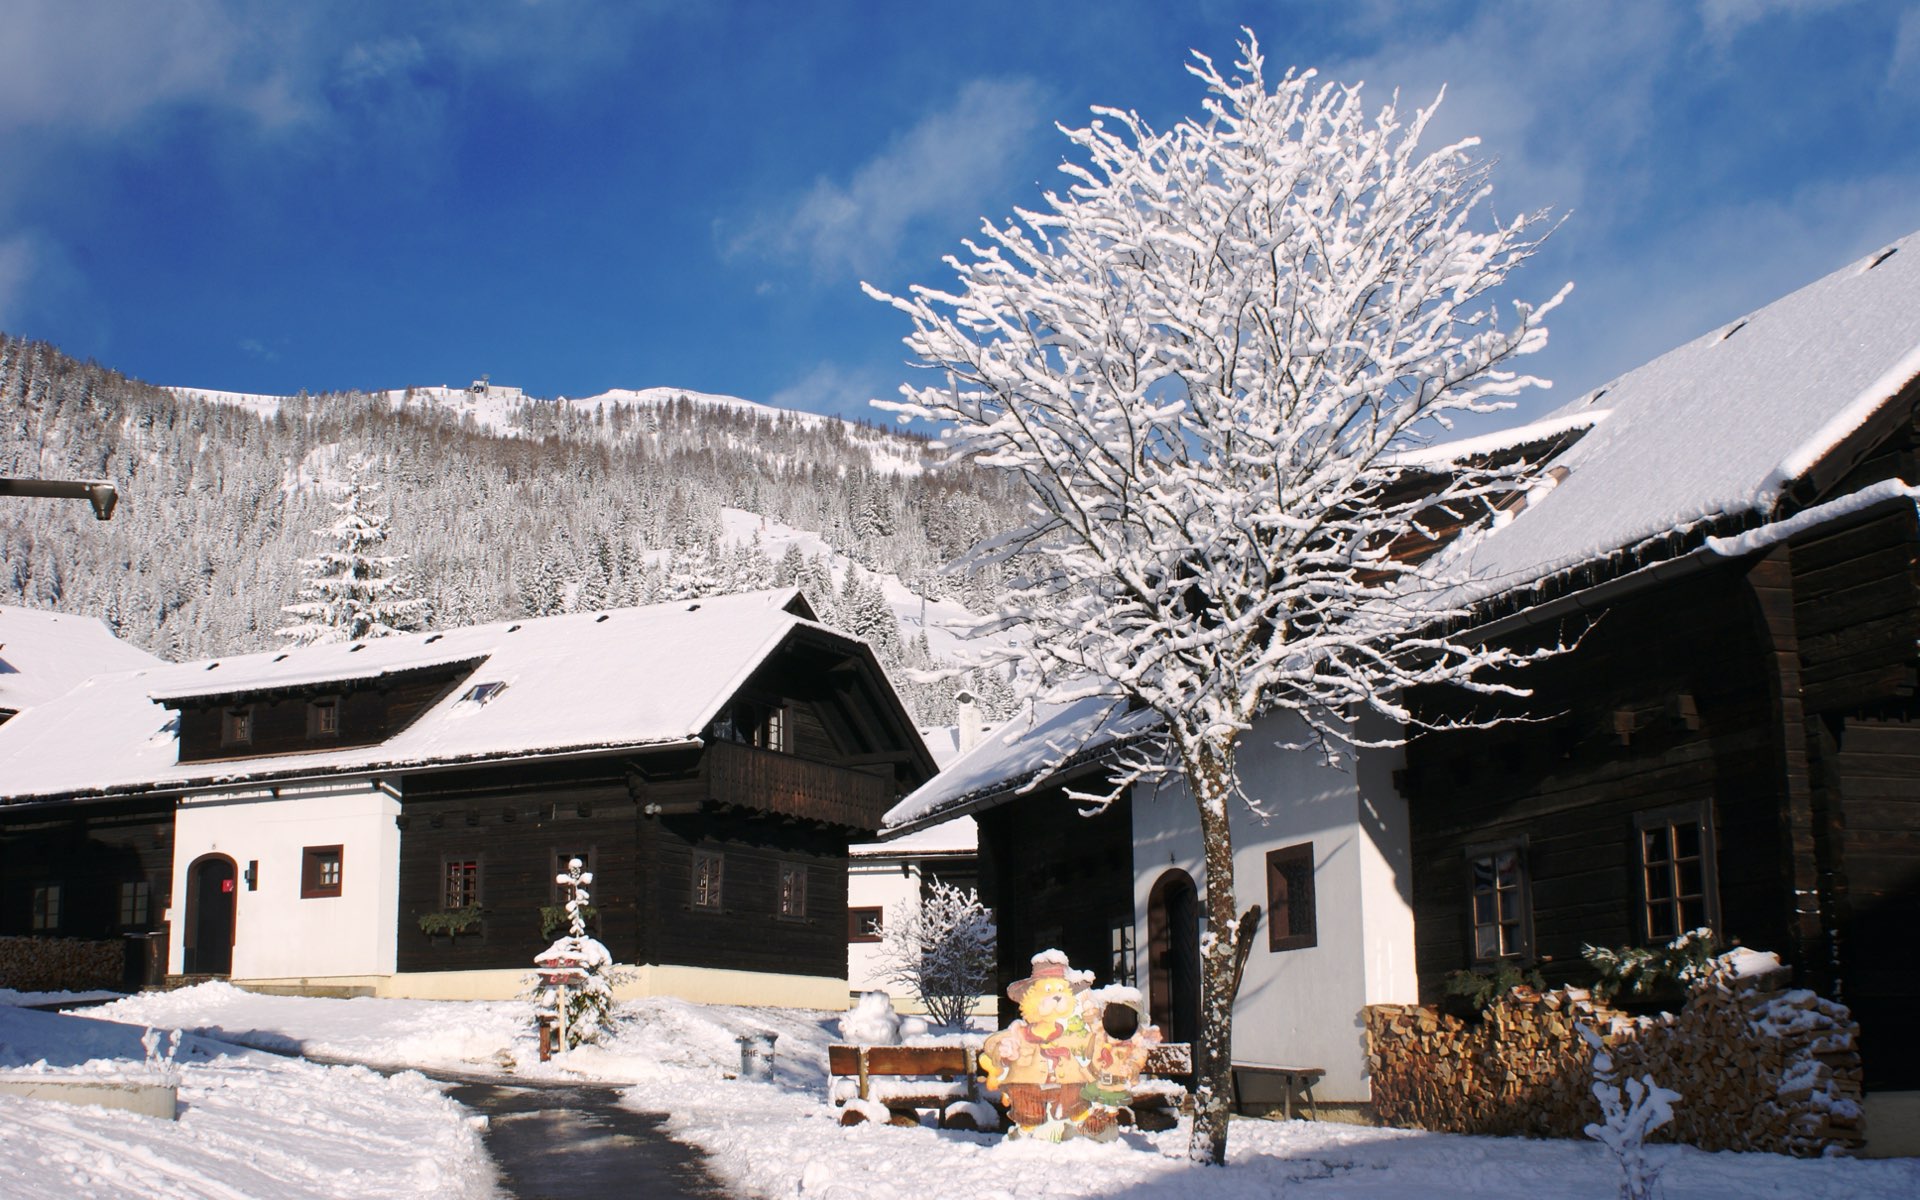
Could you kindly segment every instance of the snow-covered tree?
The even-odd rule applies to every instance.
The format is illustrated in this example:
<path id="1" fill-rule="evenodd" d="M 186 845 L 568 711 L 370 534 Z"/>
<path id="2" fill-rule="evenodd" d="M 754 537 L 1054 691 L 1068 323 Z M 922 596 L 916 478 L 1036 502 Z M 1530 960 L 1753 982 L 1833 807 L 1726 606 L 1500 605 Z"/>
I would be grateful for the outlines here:
<path id="1" fill-rule="evenodd" d="M 1583 1022 L 1575 1027 L 1592 1052 L 1592 1092 L 1601 1109 L 1605 1121 L 1586 1124 L 1583 1132 L 1609 1149 L 1621 1171 L 1621 1200 L 1652 1200 L 1663 1165 L 1655 1163 L 1646 1153 L 1645 1137 L 1673 1120 L 1671 1105 L 1683 1098 L 1680 1093 L 1656 1084 L 1651 1075 L 1626 1079 L 1624 1102 L 1616 1068 L 1600 1034 Z"/>
<path id="2" fill-rule="evenodd" d="M 540 982 L 535 994 L 536 1019 L 552 1022 L 556 1027 L 562 1053 L 583 1043 L 597 1040 L 612 1029 L 613 989 L 618 981 L 611 954 L 604 945 L 587 934 L 585 922 L 593 874 L 584 870 L 581 860 L 574 857 L 554 880 L 567 891 L 568 932 L 535 959 Z"/>
<path id="3" fill-rule="evenodd" d="M 947 258 L 958 286 L 869 293 L 911 317 L 910 351 L 938 380 L 881 407 L 941 425 L 953 455 L 1008 472 L 1026 487 L 1026 523 L 976 547 L 969 560 L 1008 571 L 991 628 L 1022 630 L 1026 693 L 1068 700 L 1098 696 L 1156 713 L 1158 738 L 1131 744 L 1096 803 L 1139 781 L 1182 780 L 1195 802 L 1204 846 L 1207 935 L 1201 940 L 1202 1011 L 1191 1156 L 1218 1165 L 1226 1156 L 1234 950 L 1253 933 L 1237 919 L 1229 810 L 1244 801 L 1235 756 L 1257 717 L 1277 709 L 1295 713 L 1310 745 L 1336 762 L 1344 745 L 1392 741 L 1410 718 L 1401 700 L 1408 688 L 1447 683 L 1515 693 L 1489 674 L 1515 661 L 1501 651 L 1450 640 L 1431 570 L 1395 553 L 1436 506 L 1470 507 L 1514 483 L 1473 469 L 1417 476 L 1399 453 L 1448 425 L 1450 414 L 1489 412 L 1535 381 L 1505 366 L 1546 343 L 1541 319 L 1565 293 L 1536 308 L 1517 300 L 1503 323 L 1490 296 L 1540 244 L 1545 214 L 1478 222 L 1490 175 L 1465 141 L 1425 154 L 1418 147 L 1433 110 L 1364 109 L 1359 88 L 1318 82 L 1310 71 L 1268 80 L 1257 41 L 1248 32 L 1232 77 L 1199 53 L 1189 69 L 1208 89 L 1203 114 L 1159 132 L 1135 112 L 1106 108 L 1068 137 L 1084 160 L 1063 164 L 1071 186 L 966 243 L 967 256 Z M 1355 723 L 1372 715 L 1390 732 L 1371 734 Z"/>
<path id="4" fill-rule="evenodd" d="M 303 584 L 300 601 L 281 610 L 301 620 L 278 630 L 277 634 L 299 644 L 360 640 L 391 635 L 418 628 L 428 605 L 424 599 L 411 595 L 409 582 L 399 569 L 405 556 L 375 553 L 388 537 L 385 514 L 367 508 L 366 499 L 379 488 L 378 482 L 365 477 L 369 463 L 360 457 L 352 462 L 339 499 L 329 502 L 337 515 L 331 526 L 313 531 L 315 536 L 329 540 L 334 547 L 301 562 L 308 573 Z"/>
<path id="5" fill-rule="evenodd" d="M 906 903 L 892 907 L 884 921 L 880 960 L 889 980 L 913 991 L 936 1023 L 950 1027 L 961 1026 L 993 977 L 996 932 L 991 912 L 980 903 L 977 892 L 936 881 L 924 892 L 917 909 Z"/>

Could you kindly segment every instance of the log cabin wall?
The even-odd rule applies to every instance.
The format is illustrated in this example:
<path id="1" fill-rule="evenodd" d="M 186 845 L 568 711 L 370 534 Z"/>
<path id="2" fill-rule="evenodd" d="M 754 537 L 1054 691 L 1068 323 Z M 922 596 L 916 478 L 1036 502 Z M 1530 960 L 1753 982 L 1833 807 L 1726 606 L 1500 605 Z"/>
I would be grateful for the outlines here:
<path id="1" fill-rule="evenodd" d="M 1002 1024 L 1018 1016 L 1017 1006 L 1006 996 L 1007 985 L 1030 974 L 1032 955 L 1049 947 L 1064 951 L 1075 968 L 1093 972 L 1097 986 L 1112 982 L 1112 929 L 1116 923 L 1133 924 L 1133 863 L 1131 797 L 1123 796 L 1094 817 L 1080 816 L 1080 806 L 1057 787 L 1014 799 L 977 815 L 982 898 L 994 909 L 997 932 L 997 970 L 993 990 L 999 999 Z M 1140 949 L 1140 974 L 1145 972 L 1145 948 Z"/>
<path id="2" fill-rule="evenodd" d="M 589 853 L 597 935 L 618 961 L 846 978 L 847 830 L 748 809 L 711 803 L 703 756 L 689 754 L 443 773 L 409 778 L 404 789 L 397 967 L 404 972 L 526 967 L 550 939 L 542 938 L 540 908 L 562 902 L 552 878 L 564 854 Z M 442 911 L 449 863 L 479 863 L 479 901 L 486 915 L 477 931 L 456 935 L 428 935 L 418 926 L 421 914 Z M 692 877 L 695 850 L 721 856 L 720 906 L 694 907 Z M 780 913 L 781 867 L 805 868 L 803 911 L 790 915 Z"/>
<path id="3" fill-rule="evenodd" d="M 597 935 L 619 962 L 646 962 L 640 913 L 639 808 L 627 790 L 625 763 L 609 761 L 435 773 L 407 778 L 403 789 L 396 968 L 403 972 L 525 967 L 552 939 L 543 935 L 540 908 L 561 902 L 554 880 L 556 855 L 587 852 L 596 881 L 589 889 L 598 916 Z M 456 935 L 429 935 L 420 928 L 420 916 L 444 910 L 448 863 L 478 863 L 478 901 L 486 916 L 478 929 Z"/>
<path id="4" fill-rule="evenodd" d="M 1902 502 L 1845 524 L 1813 531 L 1790 545 L 1811 770 L 1809 835 L 1823 925 L 1822 971 L 1812 980 L 1852 1007 L 1860 1025 L 1867 1087 L 1920 1085 L 1920 1052 L 1906 1024 L 1920 999 L 1920 967 L 1900 950 L 1920 923 L 1920 703 L 1916 703 L 1916 643 L 1920 641 L 1920 535 L 1912 503 Z"/>
<path id="5" fill-rule="evenodd" d="M 161 801 L 79 803 L 0 812 L 0 935 L 119 938 L 135 935 L 158 935 L 150 948 L 145 938 L 127 954 L 128 974 L 123 983 L 134 987 L 157 981 L 165 969 L 165 912 L 169 905 L 174 838 L 174 803 L 169 797 Z M 34 893 L 50 884 L 59 888 L 57 925 L 50 929 L 35 929 Z M 127 888 L 144 884 L 144 894 Z"/>
<path id="6" fill-rule="evenodd" d="M 1533 696 L 1497 704 L 1451 695 L 1423 697 L 1428 712 L 1461 716 L 1526 716 L 1525 721 L 1416 738 L 1408 747 L 1403 785 L 1412 824 L 1416 956 L 1422 1000 L 1438 1002 L 1446 973 L 1474 965 L 1470 854 L 1495 846 L 1519 847 L 1531 900 L 1525 959 L 1542 959 L 1549 980 L 1585 981 L 1581 944 L 1642 944 L 1638 816 L 1705 802 L 1717 851 L 1719 932 L 1765 948 L 1781 945 L 1789 919 L 1777 870 L 1782 853 L 1775 717 L 1746 579 L 1735 563 L 1616 604 L 1588 628 L 1570 625 L 1535 635 L 1580 638 L 1577 648 L 1515 677 Z"/>
<path id="7" fill-rule="evenodd" d="M 662 815 L 645 821 L 642 832 L 648 922 L 654 933 L 654 963 L 846 979 L 847 833 L 758 813 L 708 808 L 696 813 Z M 717 905 L 696 905 L 693 873 L 696 853 L 720 856 L 720 885 Z M 804 870 L 804 903 L 791 915 L 781 914 L 782 868 Z"/>
<path id="8" fill-rule="evenodd" d="M 1887 950 L 1920 920 L 1920 702 L 1915 701 L 1920 620 L 1920 536 L 1912 503 L 1903 501 L 1816 529 L 1762 554 L 1634 595 L 1608 609 L 1572 653 L 1537 667 L 1519 680 L 1536 694 L 1522 703 L 1468 709 L 1455 697 L 1426 697 L 1432 712 L 1530 714 L 1534 722 L 1421 737 L 1410 744 L 1404 781 L 1413 824 L 1416 944 L 1422 999 L 1438 1001 L 1446 973 L 1473 965 L 1469 849 L 1520 845 L 1531 898 L 1526 958 L 1540 958 L 1549 981 L 1586 982 L 1580 944 L 1644 944 L 1636 816 L 1703 801 L 1711 804 L 1720 936 L 1780 953 L 1795 966 L 1797 982 L 1851 1004 L 1860 1020 L 1868 1086 L 1920 1083 L 1920 1056 L 1899 1021 L 1920 999 L 1920 971 Z"/>

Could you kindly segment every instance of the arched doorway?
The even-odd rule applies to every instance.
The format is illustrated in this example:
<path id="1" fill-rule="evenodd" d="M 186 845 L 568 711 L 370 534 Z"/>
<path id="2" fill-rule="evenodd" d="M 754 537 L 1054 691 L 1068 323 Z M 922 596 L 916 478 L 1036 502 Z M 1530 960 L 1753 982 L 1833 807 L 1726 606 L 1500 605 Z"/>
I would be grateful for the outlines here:
<path id="1" fill-rule="evenodd" d="M 1149 1007 L 1166 1041 L 1194 1043 L 1198 1038 L 1200 1005 L 1199 923 L 1201 913 L 1195 881 L 1185 871 L 1177 869 L 1166 871 L 1154 884 L 1148 899 Z"/>
<path id="2" fill-rule="evenodd" d="M 183 951 L 183 973 L 226 975 L 231 973 L 237 893 L 237 869 L 233 860 L 223 855 L 205 855 L 189 866 L 187 886 L 186 938 Z"/>

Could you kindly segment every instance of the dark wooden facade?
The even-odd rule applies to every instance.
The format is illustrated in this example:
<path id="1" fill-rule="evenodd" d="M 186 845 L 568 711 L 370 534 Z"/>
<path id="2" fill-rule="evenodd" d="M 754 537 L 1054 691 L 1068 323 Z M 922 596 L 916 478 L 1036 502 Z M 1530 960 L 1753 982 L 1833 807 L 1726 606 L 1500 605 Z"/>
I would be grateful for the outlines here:
<path id="1" fill-rule="evenodd" d="M 520 967 L 543 945 L 541 908 L 563 902 L 553 878 L 569 856 L 579 855 L 593 872 L 594 931 L 619 961 L 735 969 L 845 978 L 846 851 L 853 830 L 705 800 L 707 754 L 683 753 L 664 763 L 621 759 L 418 775 L 408 780 L 403 801 L 397 969 L 404 972 Z M 459 935 L 429 935 L 420 928 L 421 915 L 443 910 L 449 863 L 477 862 L 480 925 Z M 703 909 L 694 905 L 692 871 L 695 850 L 721 855 L 720 906 Z M 804 912 L 780 913 L 780 867 L 802 867 L 806 870 Z"/>
<path id="2" fill-rule="evenodd" d="M 158 980 L 165 970 L 166 952 L 164 914 L 169 905 L 174 831 L 174 805 L 171 799 L 98 802 L 0 809 L 0 935 L 128 939 L 125 984 L 134 988 Z M 50 886 L 58 888 L 58 916 L 51 927 L 35 927 L 35 893 Z"/>
<path id="3" fill-rule="evenodd" d="M 997 970 L 993 990 L 999 998 L 1003 1023 L 1017 1016 L 1017 1008 L 1006 995 L 1007 985 L 1030 974 L 1032 955 L 1044 949 L 1061 949 L 1076 968 L 1093 972 L 1097 984 L 1114 983 L 1113 930 L 1122 926 L 1130 938 L 1134 925 L 1131 799 L 1125 795 L 1096 816 L 1081 816 L 1082 805 L 1054 786 L 977 813 L 982 898 L 994 909 L 997 928 Z"/>
<path id="4" fill-rule="evenodd" d="M 1920 706 L 1915 700 L 1920 591 L 1914 504 L 1903 500 L 1816 528 L 1745 560 L 1708 560 L 1574 617 L 1512 635 L 1517 641 L 1578 637 L 1575 649 L 1526 673 L 1533 697 L 1501 705 L 1437 696 L 1422 698 L 1429 714 L 1526 715 L 1526 722 L 1423 736 L 1409 746 L 1402 786 L 1410 803 L 1417 961 L 1424 1000 L 1438 1000 L 1447 972 L 1492 964 L 1476 954 L 1472 864 L 1495 849 L 1518 848 L 1527 882 L 1524 940 L 1510 957 L 1540 961 L 1548 979 L 1586 980 L 1580 946 L 1649 944 L 1647 878 L 1641 838 L 1670 814 L 1701 811 L 1707 820 L 1706 901 L 1718 935 L 1783 955 L 1801 983 L 1848 1002 L 1860 1020 L 1870 1087 L 1920 1084 L 1920 1056 L 1902 1018 L 1920 998 L 1920 974 L 1902 948 L 1920 919 Z"/>
<path id="5" fill-rule="evenodd" d="M 783 648 L 737 692 L 698 747 L 412 774 L 403 783 L 397 969 L 404 972 L 521 967 L 543 943 L 541 909 L 562 902 L 553 877 L 569 855 L 582 855 L 593 874 L 594 931 L 620 962 L 846 978 L 848 844 L 870 836 L 891 804 L 930 774 L 931 764 L 871 661 L 842 639 L 808 633 Z M 475 864 L 479 924 L 460 934 L 428 934 L 419 925 L 422 915 L 448 911 L 448 864 Z M 700 857 L 718 856 L 718 898 L 696 896 L 694 867 Z"/>
<path id="6" fill-rule="evenodd" d="M 166 703 L 179 710 L 180 762 L 253 757 L 378 744 L 397 734 L 464 680 L 477 663 L 463 663 L 386 673 L 376 679 L 219 695 L 202 695 Z M 230 735 L 233 714 L 244 714 L 248 735 L 238 743 Z M 334 715 L 329 728 L 316 720 L 317 707 L 330 706 Z"/>

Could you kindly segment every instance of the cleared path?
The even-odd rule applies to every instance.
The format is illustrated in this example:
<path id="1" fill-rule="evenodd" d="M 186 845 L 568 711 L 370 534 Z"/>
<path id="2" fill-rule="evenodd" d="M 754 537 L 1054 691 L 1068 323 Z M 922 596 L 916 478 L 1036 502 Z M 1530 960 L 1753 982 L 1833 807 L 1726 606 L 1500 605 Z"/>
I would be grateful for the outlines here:
<path id="1" fill-rule="evenodd" d="M 457 1102 L 489 1117 L 484 1142 L 500 1169 L 504 1189 L 517 1200 L 579 1200 L 583 1197 L 708 1200 L 722 1200 L 729 1194 L 711 1178 L 698 1151 L 670 1139 L 663 1130 L 665 1117 L 621 1107 L 615 1088 L 590 1085 L 457 1077 L 428 1073 L 448 1085 L 448 1094 Z"/>

